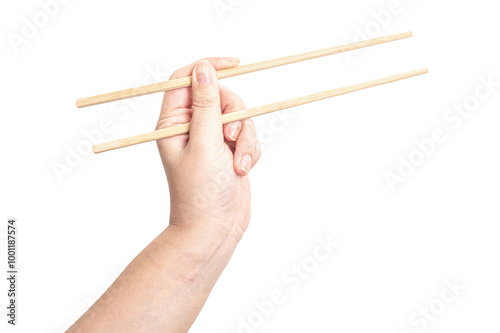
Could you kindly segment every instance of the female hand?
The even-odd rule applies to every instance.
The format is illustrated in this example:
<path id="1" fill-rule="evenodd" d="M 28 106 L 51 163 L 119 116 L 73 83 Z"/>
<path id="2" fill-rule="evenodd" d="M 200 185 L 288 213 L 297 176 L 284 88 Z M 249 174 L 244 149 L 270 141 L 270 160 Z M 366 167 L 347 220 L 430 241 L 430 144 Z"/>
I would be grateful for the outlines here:
<path id="1" fill-rule="evenodd" d="M 217 232 L 221 231 L 235 236 L 239 240 L 248 226 L 250 215 L 250 187 L 247 175 L 260 158 L 261 152 L 256 137 L 255 125 L 250 119 L 222 125 L 221 114 L 246 109 L 242 99 L 227 88 L 218 85 L 216 70 L 238 66 L 239 60 L 235 58 L 208 58 L 178 70 L 172 75 L 171 79 L 192 75 L 192 87 L 176 89 L 165 93 L 157 128 L 161 129 L 184 123 L 191 122 L 189 133 L 156 141 L 158 146 L 169 184 L 171 202 L 170 225 L 186 228 L 207 228 Z"/>

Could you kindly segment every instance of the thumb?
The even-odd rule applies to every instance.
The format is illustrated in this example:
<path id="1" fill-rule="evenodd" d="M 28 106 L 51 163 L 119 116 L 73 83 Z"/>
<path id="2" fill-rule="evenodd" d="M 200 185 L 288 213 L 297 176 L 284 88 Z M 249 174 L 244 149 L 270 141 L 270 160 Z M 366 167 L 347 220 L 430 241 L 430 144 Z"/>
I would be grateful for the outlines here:
<path id="1" fill-rule="evenodd" d="M 197 146 L 208 147 L 223 143 L 223 137 L 221 113 L 219 90 L 216 73 L 212 65 L 207 60 L 200 60 L 193 69 L 192 80 L 193 111 L 189 133 L 189 141 Z"/>

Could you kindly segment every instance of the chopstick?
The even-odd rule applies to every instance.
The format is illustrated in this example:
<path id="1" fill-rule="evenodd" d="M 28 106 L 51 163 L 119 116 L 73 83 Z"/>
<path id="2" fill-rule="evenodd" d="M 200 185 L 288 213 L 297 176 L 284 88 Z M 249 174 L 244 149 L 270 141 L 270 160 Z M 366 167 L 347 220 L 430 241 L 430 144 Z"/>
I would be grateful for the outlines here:
<path id="1" fill-rule="evenodd" d="M 324 49 L 270 60 L 217 71 L 218 79 L 226 78 L 280 66 L 321 57 L 340 53 L 389 42 L 407 38 L 412 36 L 412 31 L 348 44 Z M 79 108 L 136 97 L 179 88 L 191 86 L 192 78 L 190 76 L 144 86 L 119 91 L 76 100 L 76 105 Z"/>
<path id="2" fill-rule="evenodd" d="M 329 98 L 357 91 L 424 74 L 428 73 L 428 69 L 425 68 L 387 77 L 352 85 L 345 87 L 291 99 L 262 106 L 234 112 L 222 115 L 222 123 L 224 124 L 253 117 L 297 106 Z M 92 146 L 95 154 L 134 145 L 150 141 L 157 140 L 189 132 L 190 123 L 179 125 L 151 132 Z"/>

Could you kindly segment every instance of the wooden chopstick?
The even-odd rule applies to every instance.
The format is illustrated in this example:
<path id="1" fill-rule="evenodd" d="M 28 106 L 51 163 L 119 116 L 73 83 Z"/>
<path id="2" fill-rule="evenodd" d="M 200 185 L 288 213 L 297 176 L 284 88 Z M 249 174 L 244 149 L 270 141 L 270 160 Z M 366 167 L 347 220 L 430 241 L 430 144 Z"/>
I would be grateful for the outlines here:
<path id="1" fill-rule="evenodd" d="M 428 69 L 425 68 L 416 70 L 358 84 L 305 96 L 248 109 L 234 112 L 222 115 L 222 123 L 224 124 L 253 117 L 297 106 L 349 93 L 384 84 L 428 73 Z M 129 146 L 182 134 L 189 132 L 190 123 L 179 125 L 151 132 L 92 146 L 95 154 Z"/>
<path id="2" fill-rule="evenodd" d="M 217 71 L 218 79 L 226 78 L 280 66 L 344 52 L 407 38 L 413 36 L 411 31 L 402 33 L 349 44 L 324 49 L 260 62 Z M 189 76 L 158 83 L 90 97 L 79 99 L 76 102 L 77 107 L 80 108 L 139 96 L 191 86 L 192 78 Z"/>

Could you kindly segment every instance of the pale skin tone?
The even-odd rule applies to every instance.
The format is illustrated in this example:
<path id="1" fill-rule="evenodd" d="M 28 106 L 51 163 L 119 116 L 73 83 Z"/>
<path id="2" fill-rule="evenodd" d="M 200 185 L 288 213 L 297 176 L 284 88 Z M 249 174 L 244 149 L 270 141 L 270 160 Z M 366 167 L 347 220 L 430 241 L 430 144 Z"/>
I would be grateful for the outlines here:
<path id="1" fill-rule="evenodd" d="M 176 71 L 170 79 L 193 75 L 193 87 L 174 90 L 165 93 L 157 128 L 161 129 L 191 121 L 190 133 L 156 141 L 167 177 L 170 194 L 170 218 L 168 227 L 137 256 L 103 295 L 67 332 L 187 332 L 200 312 L 217 280 L 220 276 L 248 225 L 250 217 L 250 187 L 247 174 L 260 158 L 260 150 L 252 120 L 245 120 L 225 125 L 221 124 L 221 114 L 246 109 L 242 100 L 230 90 L 218 85 L 215 70 L 238 66 L 240 60 L 233 58 L 208 58 Z"/>

